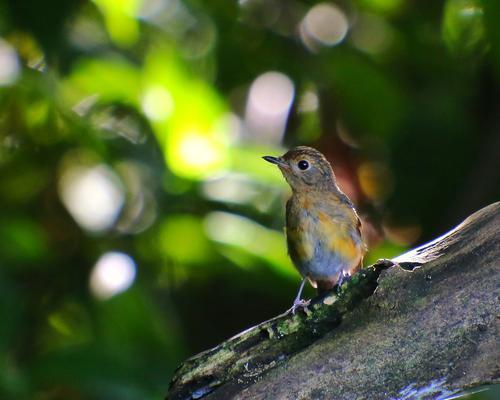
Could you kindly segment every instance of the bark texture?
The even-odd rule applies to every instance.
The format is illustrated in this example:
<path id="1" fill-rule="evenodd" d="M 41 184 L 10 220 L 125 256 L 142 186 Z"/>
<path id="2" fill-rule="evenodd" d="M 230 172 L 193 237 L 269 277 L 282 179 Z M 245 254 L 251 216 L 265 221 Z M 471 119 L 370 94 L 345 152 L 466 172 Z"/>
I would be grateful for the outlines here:
<path id="1" fill-rule="evenodd" d="M 356 399 L 430 399 L 443 398 L 468 389 L 500 382 L 500 356 L 498 345 L 500 266 L 500 203 L 495 203 L 472 215 L 456 228 L 438 239 L 389 261 L 385 260 L 358 273 L 338 294 L 334 291 L 326 297 L 315 299 L 307 312 L 286 313 L 247 330 L 219 345 L 184 362 L 178 369 L 171 383 L 167 399 Z"/>

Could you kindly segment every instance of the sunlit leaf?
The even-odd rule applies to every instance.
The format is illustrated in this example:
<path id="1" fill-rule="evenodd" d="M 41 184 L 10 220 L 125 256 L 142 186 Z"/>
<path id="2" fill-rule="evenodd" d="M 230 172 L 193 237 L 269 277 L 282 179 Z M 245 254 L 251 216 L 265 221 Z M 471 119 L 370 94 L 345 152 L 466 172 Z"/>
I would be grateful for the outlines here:
<path id="1" fill-rule="evenodd" d="M 140 91 L 140 75 L 138 69 L 131 64 L 119 58 L 112 59 L 86 59 L 77 64 L 68 79 L 62 87 L 63 93 L 73 105 L 91 95 L 97 95 L 99 101 L 106 102 L 119 101 L 131 104 L 137 104 Z"/>
<path id="2" fill-rule="evenodd" d="M 146 61 L 144 77 L 143 107 L 147 115 L 151 118 L 154 130 L 161 145 L 168 165 L 175 174 L 189 178 L 203 178 L 214 174 L 227 167 L 229 138 L 228 126 L 224 119 L 226 108 L 223 102 L 211 86 L 201 80 L 189 75 L 183 68 L 177 55 L 173 51 L 162 48 L 153 48 Z"/>
<path id="3" fill-rule="evenodd" d="M 278 273 L 287 276 L 296 276 L 296 273 L 291 265 L 291 262 L 287 254 L 285 239 L 283 233 L 268 229 L 248 219 L 229 213 L 214 212 L 208 215 L 205 222 L 206 231 L 209 237 L 216 242 L 235 248 L 244 253 L 248 253 L 265 261 Z"/>
<path id="4" fill-rule="evenodd" d="M 142 4 L 142 0 L 93 0 L 103 13 L 108 31 L 113 41 L 117 44 L 123 46 L 128 46 L 133 44 L 139 39 L 139 25 L 136 16 Z"/>

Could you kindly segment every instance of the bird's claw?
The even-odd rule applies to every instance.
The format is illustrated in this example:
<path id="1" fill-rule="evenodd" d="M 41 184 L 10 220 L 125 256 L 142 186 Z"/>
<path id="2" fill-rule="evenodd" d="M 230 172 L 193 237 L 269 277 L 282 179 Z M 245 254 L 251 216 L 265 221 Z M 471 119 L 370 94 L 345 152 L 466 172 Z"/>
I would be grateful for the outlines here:
<path id="1" fill-rule="evenodd" d="M 308 307 L 310 304 L 310 300 L 304 300 L 300 299 L 295 301 L 294 302 L 290 310 L 293 315 L 295 315 L 296 310 L 301 309 L 307 314 L 309 310 L 308 311 Z"/>
<path id="2" fill-rule="evenodd" d="M 342 284 L 351 280 L 351 276 L 350 274 L 343 271 L 341 271 L 339 279 L 337 285 L 337 292 L 340 293 Z"/>

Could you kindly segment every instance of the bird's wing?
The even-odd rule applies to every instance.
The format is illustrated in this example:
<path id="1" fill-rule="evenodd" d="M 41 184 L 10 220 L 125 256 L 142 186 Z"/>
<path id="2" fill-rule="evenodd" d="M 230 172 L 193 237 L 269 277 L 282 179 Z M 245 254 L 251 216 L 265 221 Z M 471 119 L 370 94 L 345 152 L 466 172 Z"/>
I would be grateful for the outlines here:
<path id="1" fill-rule="evenodd" d="M 302 218 L 303 209 L 302 211 L 299 205 L 295 202 L 293 197 L 286 202 L 286 233 L 288 252 L 294 264 L 303 275 L 302 270 L 305 263 L 313 257 L 314 253 L 314 245 L 309 237 L 310 228 L 307 224 L 311 223 L 311 218 Z"/>

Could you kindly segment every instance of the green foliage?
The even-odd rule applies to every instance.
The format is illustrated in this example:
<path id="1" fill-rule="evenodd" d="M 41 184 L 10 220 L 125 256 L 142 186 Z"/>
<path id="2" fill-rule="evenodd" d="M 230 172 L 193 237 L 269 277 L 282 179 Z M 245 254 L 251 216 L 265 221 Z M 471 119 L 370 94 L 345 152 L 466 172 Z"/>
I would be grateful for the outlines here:
<path id="1" fill-rule="evenodd" d="M 452 0 L 422 4 L 393 0 L 367 0 L 327 4 L 321 20 L 310 2 L 255 1 L 224 2 L 128 0 L 62 1 L 8 1 L 0 1 L 0 350 L 0 398 L 60 399 L 162 398 L 174 368 L 183 359 L 288 308 L 300 280 L 286 254 L 282 212 L 288 189 L 278 171 L 262 161 L 261 155 L 278 155 L 291 145 L 315 145 L 332 160 L 340 185 L 358 205 L 370 250 L 367 261 L 393 256 L 450 228 L 474 210 L 499 198 L 498 133 L 499 33 L 496 2 Z"/>
<path id="2" fill-rule="evenodd" d="M 450 50 L 462 54 L 469 54 L 475 51 L 479 51 L 484 49 L 485 33 L 483 17 L 484 13 L 482 6 L 482 2 L 473 0 L 448 0 L 445 5 L 443 23 L 443 38 Z"/>

